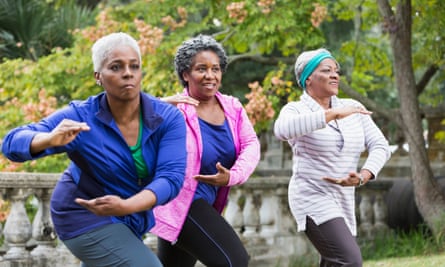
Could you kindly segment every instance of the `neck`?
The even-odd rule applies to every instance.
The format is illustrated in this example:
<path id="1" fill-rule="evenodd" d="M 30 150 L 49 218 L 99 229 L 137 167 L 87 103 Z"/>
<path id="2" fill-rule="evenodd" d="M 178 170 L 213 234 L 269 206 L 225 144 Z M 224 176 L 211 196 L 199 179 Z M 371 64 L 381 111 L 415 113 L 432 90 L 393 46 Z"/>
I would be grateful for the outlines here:
<path id="1" fill-rule="evenodd" d="M 331 106 L 331 97 L 321 97 L 314 94 L 309 90 L 306 90 L 309 95 L 324 109 L 329 109 Z"/>
<path id="2" fill-rule="evenodd" d="M 133 102 L 114 102 L 109 100 L 108 104 L 111 112 L 116 123 L 121 124 L 125 124 L 131 122 L 135 120 L 139 120 L 140 110 L 139 98 L 137 102 L 138 103 L 131 101 Z"/>

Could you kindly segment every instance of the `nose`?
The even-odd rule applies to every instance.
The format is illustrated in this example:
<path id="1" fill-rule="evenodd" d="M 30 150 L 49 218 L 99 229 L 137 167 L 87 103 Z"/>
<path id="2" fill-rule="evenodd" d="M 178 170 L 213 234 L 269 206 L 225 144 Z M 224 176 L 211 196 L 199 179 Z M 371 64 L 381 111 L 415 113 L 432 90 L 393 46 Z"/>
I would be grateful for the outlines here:
<path id="1" fill-rule="evenodd" d="M 131 67 L 129 66 L 125 66 L 123 75 L 125 78 L 132 77 L 133 77 L 133 73 Z"/>
<path id="2" fill-rule="evenodd" d="M 215 76 L 215 74 L 211 68 L 209 68 L 205 71 L 204 76 L 204 78 L 207 79 L 213 79 Z"/>
<path id="3" fill-rule="evenodd" d="M 330 74 L 331 77 L 334 78 L 338 79 L 340 76 L 340 74 L 336 71 L 331 71 Z"/>

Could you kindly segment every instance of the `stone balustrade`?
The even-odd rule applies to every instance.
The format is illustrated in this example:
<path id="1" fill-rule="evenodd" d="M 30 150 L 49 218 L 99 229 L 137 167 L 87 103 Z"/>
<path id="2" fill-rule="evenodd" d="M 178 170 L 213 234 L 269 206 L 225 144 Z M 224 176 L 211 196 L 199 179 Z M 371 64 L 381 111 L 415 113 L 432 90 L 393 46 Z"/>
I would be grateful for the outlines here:
<path id="1" fill-rule="evenodd" d="M 60 174 L 34 173 L 12 173 L 0 172 L 0 190 L 4 200 L 10 201 L 10 213 L 0 233 L 4 240 L 1 252 L 0 267 L 51 267 L 55 266 L 78 267 L 79 262 L 56 237 L 50 216 L 49 207 L 49 199 L 55 184 L 59 178 Z M 288 266 L 290 261 L 294 258 L 315 252 L 302 233 L 296 233 L 296 224 L 288 208 L 287 195 L 287 186 L 289 177 L 270 175 L 266 177 L 253 177 L 245 184 L 232 189 L 229 202 L 224 214 L 228 221 L 240 235 L 252 258 L 251 265 L 257 267 L 268 266 Z M 359 229 L 359 237 L 370 238 L 378 231 L 386 230 L 386 208 L 383 196 L 392 183 L 385 179 L 381 179 L 357 190 L 357 213 Z M 25 204 L 31 196 L 37 210 L 32 222 L 26 212 Z M 155 251 L 156 247 L 156 238 L 149 233 L 143 241 Z"/>

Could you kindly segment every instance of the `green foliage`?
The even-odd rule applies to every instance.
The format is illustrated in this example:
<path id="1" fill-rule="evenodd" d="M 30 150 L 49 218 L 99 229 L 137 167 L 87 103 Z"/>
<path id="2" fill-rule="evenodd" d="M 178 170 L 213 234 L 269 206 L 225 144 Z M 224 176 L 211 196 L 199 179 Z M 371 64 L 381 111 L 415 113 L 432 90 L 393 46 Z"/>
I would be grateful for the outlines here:
<path id="1" fill-rule="evenodd" d="M 74 2 L 69 0 L 43 1 L 31 0 L 27 5 L 36 2 L 49 4 L 39 7 L 56 20 L 61 28 L 74 29 L 71 25 L 76 25 L 80 29 L 69 32 L 73 45 L 66 48 L 56 48 L 51 41 L 45 47 L 51 47 L 50 54 L 35 61 L 21 59 L 7 60 L 1 65 L 0 82 L 0 109 L 1 123 L 0 134 L 4 135 L 7 130 L 29 121 L 20 106 L 38 102 L 38 94 L 44 89 L 47 96 L 57 98 L 56 108 L 60 108 L 72 99 L 84 99 L 103 90 L 95 85 L 90 54 L 91 44 L 100 37 L 111 32 L 125 31 L 139 40 L 143 55 L 143 90 L 158 97 L 183 91 L 174 71 L 173 58 L 177 47 L 185 40 L 200 33 L 210 34 L 223 44 L 229 56 L 229 67 L 222 82 L 222 91 L 238 97 L 247 105 L 250 100 L 245 97 L 251 90 L 248 85 L 257 81 L 275 111 L 275 116 L 284 104 L 298 99 L 302 89 L 297 88 L 293 71 L 294 58 L 303 50 L 325 47 L 331 50 L 342 66 L 342 78 L 354 89 L 385 107 L 398 107 L 397 91 L 393 79 L 392 56 L 389 47 L 389 41 L 383 27 L 375 1 L 367 0 L 312 1 L 306 0 L 284 0 L 280 1 L 250 0 L 235 2 L 229 0 L 209 1 L 180 0 L 148 1 L 141 0 L 129 1 L 106 1 L 99 5 L 86 22 L 96 19 L 93 26 L 85 27 L 81 22 L 87 12 L 83 13 L 82 9 L 64 9 L 65 4 Z M 416 73 L 419 78 L 432 63 L 441 66 L 445 49 L 443 41 L 443 20 L 435 19 L 444 7 L 443 1 L 433 0 L 414 0 L 413 5 L 413 51 Z M 444 94 L 445 76 L 443 72 L 434 77 L 421 97 L 423 104 L 440 104 Z M 18 23 L 17 31 L 26 31 L 27 39 L 40 40 L 42 34 L 55 31 L 42 31 L 45 19 L 40 15 L 27 16 L 22 24 Z M 27 11 L 23 1 L 0 0 L 0 4 L 17 6 L 21 4 L 22 13 Z M 272 120 L 266 116 L 256 128 L 261 132 Z M 52 167 L 47 159 L 37 161 L 50 170 L 59 170 L 58 166 Z M 1 28 L 12 24 L 0 15 Z M 5 39 L 0 38 L 0 49 L 7 48 Z M 31 19 L 35 19 L 33 27 L 20 26 L 29 24 Z M 12 43 L 18 43 L 14 36 Z"/>
<path id="2" fill-rule="evenodd" d="M 445 131 L 439 131 L 435 133 L 434 138 L 436 138 L 438 140 L 440 141 L 438 142 L 445 143 Z M 445 125 L 445 120 L 442 120 L 441 125 Z"/>
<path id="3" fill-rule="evenodd" d="M 74 0 L 67 1 L 57 9 L 44 1 L 36 0 L 0 0 L 0 61 L 4 58 L 27 58 L 36 61 L 39 57 L 49 54 L 54 47 L 69 47 L 73 41 L 73 37 L 70 33 L 71 30 L 88 25 L 91 21 L 91 11 L 86 8 L 82 7 L 76 5 Z"/>
<path id="4" fill-rule="evenodd" d="M 426 227 L 422 226 L 410 232 L 405 233 L 391 230 L 390 234 L 382 234 L 376 235 L 374 239 L 366 241 L 362 240 L 359 242 L 364 262 L 364 266 L 371 266 L 370 263 L 374 261 L 385 262 L 385 259 L 398 259 L 406 257 L 421 256 L 425 256 L 444 253 L 445 249 L 445 239 L 439 240 L 433 238 Z M 309 254 L 302 257 L 295 258 L 290 266 L 295 267 L 317 267 L 319 259 L 317 255 Z M 394 266 L 389 264 L 387 265 L 374 265 L 377 266 Z M 422 261 L 426 264 L 426 260 Z M 427 267 L 431 265 L 423 265 Z"/>
<path id="5" fill-rule="evenodd" d="M 425 255 L 433 253 L 440 253 L 444 251 L 445 247 L 445 239 L 435 239 L 431 234 L 426 226 L 421 226 L 416 229 L 406 233 L 407 232 L 392 231 L 391 234 L 377 235 L 373 241 L 369 241 L 361 245 L 363 258 L 367 260 L 373 260 L 385 258 L 400 257 L 404 257 L 418 255 Z"/>

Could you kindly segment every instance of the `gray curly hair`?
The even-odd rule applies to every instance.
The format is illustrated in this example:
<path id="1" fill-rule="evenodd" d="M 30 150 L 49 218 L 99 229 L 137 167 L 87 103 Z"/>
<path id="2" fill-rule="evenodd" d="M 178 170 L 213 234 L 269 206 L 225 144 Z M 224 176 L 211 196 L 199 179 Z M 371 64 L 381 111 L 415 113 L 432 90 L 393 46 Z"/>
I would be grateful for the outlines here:
<path id="1" fill-rule="evenodd" d="M 91 48 L 92 52 L 92 59 L 94 68 L 94 72 L 98 72 L 102 69 L 104 61 L 106 60 L 112 50 L 119 46 L 128 46 L 132 48 L 137 52 L 140 63 L 141 61 L 141 54 L 139 46 L 137 42 L 134 38 L 127 34 L 122 32 L 118 32 L 116 33 L 112 33 L 108 35 L 102 37 L 95 42 Z"/>
<path id="2" fill-rule="evenodd" d="M 183 78 L 183 73 L 189 71 L 191 68 L 194 57 L 200 52 L 209 50 L 215 52 L 219 58 L 220 62 L 220 67 L 223 73 L 225 72 L 228 64 L 228 58 L 224 49 L 221 44 L 216 41 L 213 37 L 206 35 L 199 34 L 197 37 L 184 41 L 178 49 L 175 56 L 174 60 L 175 68 L 177 74 L 183 86 L 186 87 L 187 83 Z"/>

